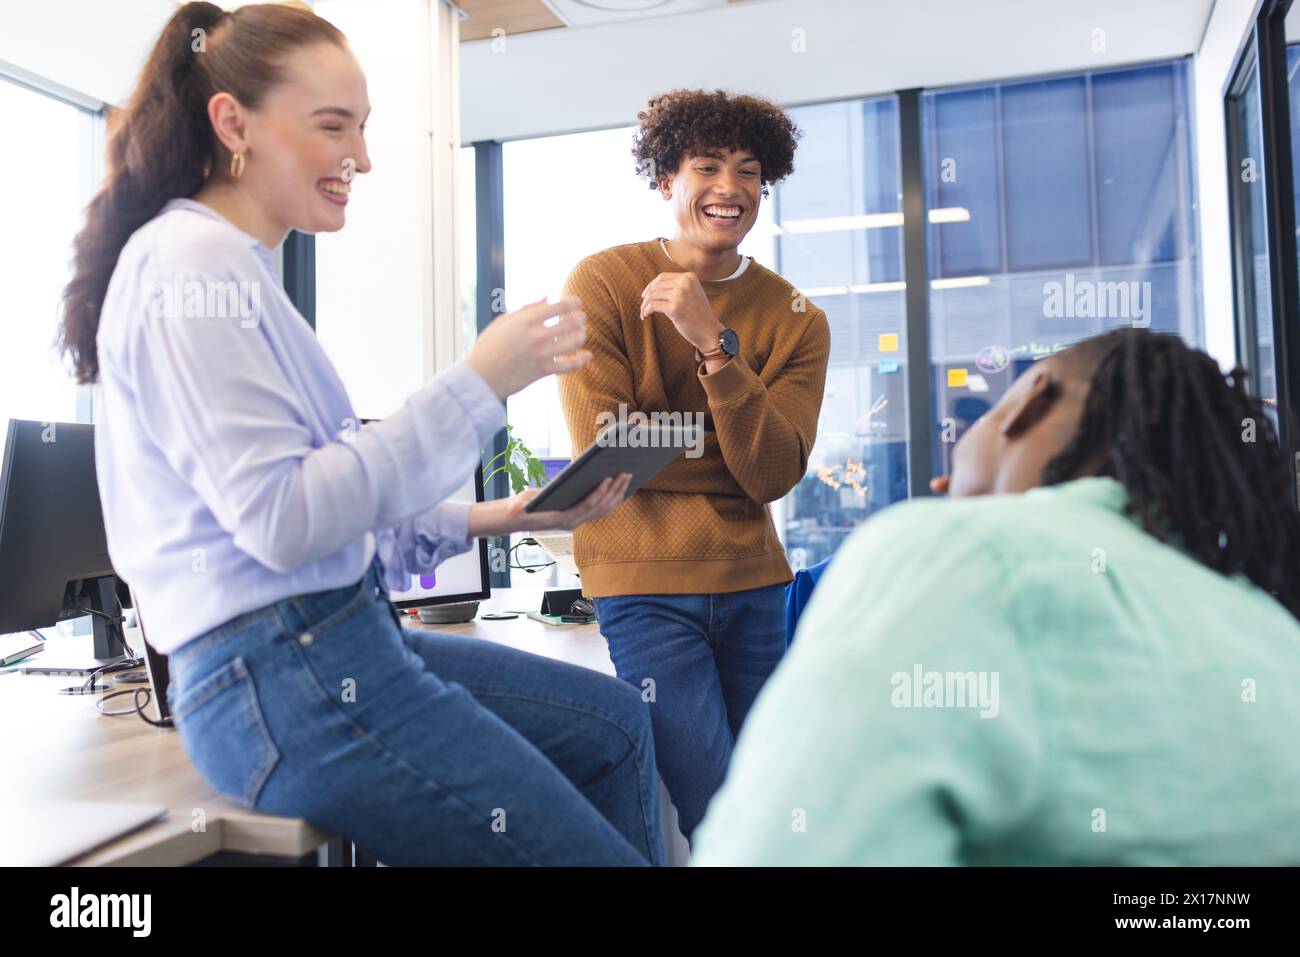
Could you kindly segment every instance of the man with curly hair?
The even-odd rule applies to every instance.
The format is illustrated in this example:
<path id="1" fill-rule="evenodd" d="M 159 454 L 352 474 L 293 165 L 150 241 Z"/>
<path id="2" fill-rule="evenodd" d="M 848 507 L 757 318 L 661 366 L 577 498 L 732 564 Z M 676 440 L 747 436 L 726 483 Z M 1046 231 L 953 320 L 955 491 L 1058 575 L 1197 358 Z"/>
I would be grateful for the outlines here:
<path id="1" fill-rule="evenodd" d="M 575 531 L 575 557 L 619 676 L 640 689 L 651 710 L 657 762 L 688 840 L 725 775 L 736 737 L 755 698 L 785 650 L 784 585 L 793 578 L 768 508 L 805 475 L 820 410 L 831 341 L 826 316 L 783 278 L 737 251 L 772 184 L 791 174 L 798 130 L 781 108 L 761 98 L 720 92 L 677 90 L 655 97 L 640 114 L 633 150 L 639 171 L 673 208 L 676 235 L 607 249 L 582 260 L 568 278 L 564 294 L 579 296 L 587 317 L 591 361 L 583 370 L 559 378 L 560 395 L 576 449 L 592 444 L 600 424 L 631 413 L 682 413 L 704 424 L 703 444 L 674 461 L 613 512 Z"/>

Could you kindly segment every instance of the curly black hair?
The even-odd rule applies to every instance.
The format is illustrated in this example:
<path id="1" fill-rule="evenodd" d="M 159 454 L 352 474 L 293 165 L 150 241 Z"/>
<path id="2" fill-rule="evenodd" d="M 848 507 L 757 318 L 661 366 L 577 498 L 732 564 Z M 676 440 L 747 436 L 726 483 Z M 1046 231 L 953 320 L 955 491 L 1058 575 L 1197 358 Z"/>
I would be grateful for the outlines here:
<path id="1" fill-rule="evenodd" d="M 633 155 L 636 160 L 638 174 L 648 179 L 651 190 L 659 187 L 659 177 L 676 172 L 683 159 L 706 149 L 750 150 L 760 163 L 760 179 L 766 196 L 769 184 L 781 181 L 792 173 L 797 138 L 803 134 L 777 104 L 755 96 L 715 91 L 677 89 L 652 97 L 646 108 L 637 114 L 638 128 L 634 136 Z"/>
<path id="2" fill-rule="evenodd" d="M 1057 484 L 1088 473 L 1116 478 L 1128 492 L 1127 512 L 1139 519 L 1144 529 L 1162 541 L 1172 540 L 1194 558 L 1224 575 L 1243 574 L 1300 619 L 1300 513 L 1292 496 L 1289 455 L 1282 447 L 1262 401 L 1245 391 L 1246 370 L 1237 367 L 1225 376 L 1215 360 L 1172 335 L 1125 327 L 1080 343 L 1058 354 L 1067 368 L 1091 378 L 1080 426 L 1070 443 L 1044 467 L 1043 485 Z"/>

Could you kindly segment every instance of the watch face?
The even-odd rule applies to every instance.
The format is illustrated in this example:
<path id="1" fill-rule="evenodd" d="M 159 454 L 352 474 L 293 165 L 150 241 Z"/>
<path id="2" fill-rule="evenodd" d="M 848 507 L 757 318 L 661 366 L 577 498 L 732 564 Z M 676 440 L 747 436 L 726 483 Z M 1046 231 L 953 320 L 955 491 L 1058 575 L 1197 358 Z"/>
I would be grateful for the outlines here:
<path id="1" fill-rule="evenodd" d="M 724 352 L 729 356 L 733 356 L 737 354 L 739 350 L 739 341 L 738 336 L 732 329 L 726 329 L 721 333 L 720 340 L 720 345 Z"/>

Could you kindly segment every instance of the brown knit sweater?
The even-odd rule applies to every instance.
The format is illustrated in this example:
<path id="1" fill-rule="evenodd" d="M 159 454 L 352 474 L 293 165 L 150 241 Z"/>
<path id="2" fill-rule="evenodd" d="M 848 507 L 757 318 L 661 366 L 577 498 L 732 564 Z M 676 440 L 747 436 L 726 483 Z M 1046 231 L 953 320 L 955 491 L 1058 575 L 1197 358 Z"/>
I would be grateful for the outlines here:
<path id="1" fill-rule="evenodd" d="M 695 358 L 695 350 L 662 313 L 640 319 L 641 290 L 661 272 L 682 272 L 656 240 L 606 249 L 581 261 L 566 280 L 564 294 L 579 296 L 588 317 L 588 342 L 593 358 L 583 370 L 559 377 L 559 392 L 576 453 L 593 443 L 603 411 L 617 416 L 620 402 L 631 412 L 703 412 L 706 434 L 702 457 L 676 459 L 608 515 L 575 530 L 575 555 L 586 596 L 728 593 L 785 582 L 792 578 L 767 505 L 783 496 L 804 476 L 815 437 L 829 354 L 829 327 L 824 313 L 779 276 L 753 260 L 738 278 L 700 283 L 717 318 L 738 333 L 741 352 L 711 374 Z"/>

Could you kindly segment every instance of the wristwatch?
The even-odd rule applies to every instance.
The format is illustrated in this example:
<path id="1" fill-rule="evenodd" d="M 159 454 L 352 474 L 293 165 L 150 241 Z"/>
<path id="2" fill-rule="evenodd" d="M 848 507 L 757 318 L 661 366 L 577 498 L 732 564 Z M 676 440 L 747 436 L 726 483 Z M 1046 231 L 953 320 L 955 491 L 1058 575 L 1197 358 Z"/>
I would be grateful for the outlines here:
<path id="1" fill-rule="evenodd" d="M 708 353 L 702 354 L 697 349 L 695 353 L 696 361 L 735 356 L 739 350 L 739 339 L 737 333 L 728 327 L 721 332 L 718 342 L 718 348 Z"/>

